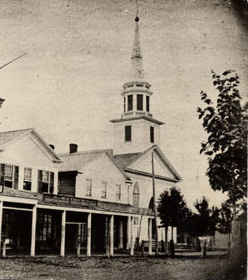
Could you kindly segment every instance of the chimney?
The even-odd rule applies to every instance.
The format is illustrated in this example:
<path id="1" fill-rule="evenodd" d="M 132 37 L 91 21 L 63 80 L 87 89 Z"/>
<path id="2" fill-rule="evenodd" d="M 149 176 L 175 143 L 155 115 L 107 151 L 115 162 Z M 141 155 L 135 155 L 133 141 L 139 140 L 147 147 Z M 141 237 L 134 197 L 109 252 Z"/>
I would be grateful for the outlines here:
<path id="1" fill-rule="evenodd" d="M 53 150 L 55 150 L 55 146 L 53 144 L 49 144 L 49 147 Z"/>
<path id="2" fill-rule="evenodd" d="M 72 153 L 76 153 L 78 150 L 78 145 L 73 143 L 72 143 L 70 144 L 69 145 L 69 153 L 71 154 Z"/>

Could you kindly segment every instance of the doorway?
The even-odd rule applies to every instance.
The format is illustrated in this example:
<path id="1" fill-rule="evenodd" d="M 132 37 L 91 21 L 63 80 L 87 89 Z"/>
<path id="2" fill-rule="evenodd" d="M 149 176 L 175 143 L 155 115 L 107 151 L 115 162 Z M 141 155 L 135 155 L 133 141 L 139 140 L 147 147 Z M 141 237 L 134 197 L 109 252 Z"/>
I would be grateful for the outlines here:
<path id="1" fill-rule="evenodd" d="M 80 255 L 86 252 L 86 244 L 87 236 L 86 227 L 86 223 L 72 222 L 67 222 L 66 225 L 65 244 L 65 250 L 66 254 L 71 255 Z"/>

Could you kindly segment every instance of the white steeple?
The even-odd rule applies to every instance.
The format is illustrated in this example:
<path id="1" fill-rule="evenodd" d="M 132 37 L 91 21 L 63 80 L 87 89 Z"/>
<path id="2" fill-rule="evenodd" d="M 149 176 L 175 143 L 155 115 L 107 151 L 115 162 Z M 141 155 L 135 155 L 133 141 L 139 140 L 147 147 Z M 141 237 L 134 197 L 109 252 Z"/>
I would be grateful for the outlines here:
<path id="1" fill-rule="evenodd" d="M 110 120 L 114 125 L 114 152 L 117 154 L 130 153 L 143 151 L 150 146 L 154 144 L 159 144 L 160 132 L 159 126 L 164 123 L 153 118 L 151 112 L 150 103 L 150 99 L 153 93 L 150 89 L 151 85 L 144 80 L 143 57 L 142 55 L 140 37 L 140 20 L 137 1 L 135 21 L 134 39 L 131 57 L 131 80 L 123 84 L 123 89 L 121 94 L 123 98 L 123 112 L 120 119 Z"/>
<path id="2" fill-rule="evenodd" d="M 136 0 L 137 7 L 136 12 L 135 22 L 135 26 L 134 41 L 133 46 L 131 59 L 132 63 L 132 69 L 133 73 L 132 74 L 132 78 L 136 81 L 143 80 L 144 77 L 143 60 L 141 49 L 140 39 L 139 24 L 140 19 L 138 13 L 138 5 Z"/>

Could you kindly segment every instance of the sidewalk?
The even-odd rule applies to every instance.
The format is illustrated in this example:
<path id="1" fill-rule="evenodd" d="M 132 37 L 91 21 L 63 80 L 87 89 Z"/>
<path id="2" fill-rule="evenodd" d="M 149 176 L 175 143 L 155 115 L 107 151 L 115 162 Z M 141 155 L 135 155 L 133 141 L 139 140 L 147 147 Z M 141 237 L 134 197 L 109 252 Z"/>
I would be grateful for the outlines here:
<path id="1" fill-rule="evenodd" d="M 201 252 L 197 251 L 187 250 L 189 251 L 185 250 L 178 250 L 178 251 L 176 250 L 175 254 L 176 258 L 177 256 L 190 257 L 201 257 Z M 228 252 L 227 250 L 215 250 L 213 251 L 207 251 L 207 256 L 225 256 L 229 253 Z"/>

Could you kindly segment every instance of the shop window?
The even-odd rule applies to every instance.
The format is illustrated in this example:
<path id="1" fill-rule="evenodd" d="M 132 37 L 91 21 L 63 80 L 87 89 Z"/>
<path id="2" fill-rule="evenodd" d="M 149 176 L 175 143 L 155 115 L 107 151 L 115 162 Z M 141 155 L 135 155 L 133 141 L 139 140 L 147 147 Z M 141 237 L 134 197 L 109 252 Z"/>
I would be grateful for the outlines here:
<path id="1" fill-rule="evenodd" d="M 45 241 L 54 239 L 52 237 L 53 233 L 52 226 L 52 215 L 48 214 L 40 213 L 40 214 L 38 217 L 38 236 L 38 240 L 41 241 Z"/>

